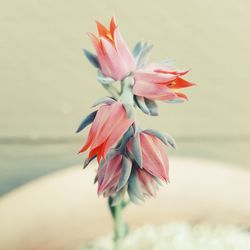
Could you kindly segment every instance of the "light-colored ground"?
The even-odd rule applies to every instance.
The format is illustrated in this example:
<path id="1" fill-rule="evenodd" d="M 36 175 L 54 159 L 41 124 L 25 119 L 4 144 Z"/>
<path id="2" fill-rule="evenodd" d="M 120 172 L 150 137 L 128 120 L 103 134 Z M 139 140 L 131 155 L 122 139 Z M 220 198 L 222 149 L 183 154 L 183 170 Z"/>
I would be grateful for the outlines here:
<path id="1" fill-rule="evenodd" d="M 93 166 L 83 172 L 80 166 L 76 166 L 30 183 L 0 199 L 0 233 L 1 237 L 0 249 L 10 250 L 53 249 L 67 250 L 74 249 L 85 242 L 110 231 L 112 226 L 110 216 L 104 199 L 96 197 L 96 186 L 92 185 L 94 175 Z M 125 218 L 133 228 L 146 224 L 161 224 L 166 222 L 179 221 L 200 222 L 216 224 L 236 224 L 250 227 L 250 202 L 248 198 L 250 187 L 250 172 L 245 170 L 219 163 L 192 159 L 180 159 L 172 158 L 171 163 L 171 184 L 162 187 L 156 199 L 149 200 L 138 206 L 130 205 L 125 213 Z"/>

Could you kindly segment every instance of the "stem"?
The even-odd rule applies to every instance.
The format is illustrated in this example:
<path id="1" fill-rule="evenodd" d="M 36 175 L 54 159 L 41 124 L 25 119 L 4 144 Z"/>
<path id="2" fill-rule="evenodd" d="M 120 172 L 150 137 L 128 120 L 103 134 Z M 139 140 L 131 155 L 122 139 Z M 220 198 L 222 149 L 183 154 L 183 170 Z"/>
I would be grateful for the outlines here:
<path id="1" fill-rule="evenodd" d="M 126 227 L 127 225 L 123 222 L 122 217 L 122 210 L 127 206 L 128 202 L 123 201 L 123 200 L 114 206 L 112 206 L 113 198 L 111 197 L 109 197 L 108 204 L 109 202 L 109 207 L 111 212 L 114 223 L 114 250 L 121 250 L 122 245 L 122 241 L 125 236 L 126 236 L 128 228 Z"/>
<path id="2" fill-rule="evenodd" d="M 133 96 L 132 88 L 134 80 L 133 79 L 131 76 L 128 76 L 128 77 L 122 80 L 121 83 L 122 85 L 121 90 L 120 101 L 125 104 L 130 104 L 132 107 L 134 103 Z"/>
<path id="3" fill-rule="evenodd" d="M 109 86 L 103 85 L 104 88 L 108 91 L 111 96 L 117 99 L 119 98 L 119 94 L 115 87 L 111 86 Z"/>
<path id="4" fill-rule="evenodd" d="M 120 250 L 121 248 L 121 242 L 123 237 L 124 225 L 122 221 L 122 203 L 120 203 L 114 207 L 114 241 L 115 246 L 114 247 L 115 250 Z"/>

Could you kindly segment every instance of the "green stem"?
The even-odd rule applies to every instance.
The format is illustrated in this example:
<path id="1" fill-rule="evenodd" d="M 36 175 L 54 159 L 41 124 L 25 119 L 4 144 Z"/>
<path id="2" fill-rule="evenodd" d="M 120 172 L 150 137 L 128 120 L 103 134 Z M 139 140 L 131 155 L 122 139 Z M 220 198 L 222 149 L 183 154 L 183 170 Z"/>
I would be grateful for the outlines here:
<path id="1" fill-rule="evenodd" d="M 125 104 L 130 104 L 132 107 L 134 103 L 133 96 L 132 88 L 134 80 L 133 79 L 131 76 L 128 76 L 128 77 L 122 80 L 121 83 L 121 90 L 120 101 Z"/>
<path id="2" fill-rule="evenodd" d="M 114 249 L 116 250 L 120 250 L 121 248 L 121 242 L 123 237 L 124 225 L 122 221 L 122 203 L 120 203 L 114 207 L 114 241 Z"/>
<path id="3" fill-rule="evenodd" d="M 111 212 L 114 223 L 114 250 L 121 250 L 122 248 L 122 241 L 128 232 L 128 230 L 127 225 L 123 222 L 122 217 L 122 210 L 127 206 L 128 202 L 122 201 L 117 204 L 114 206 L 112 206 L 113 198 L 111 197 L 109 197 L 108 204 L 109 202 L 109 207 Z"/>

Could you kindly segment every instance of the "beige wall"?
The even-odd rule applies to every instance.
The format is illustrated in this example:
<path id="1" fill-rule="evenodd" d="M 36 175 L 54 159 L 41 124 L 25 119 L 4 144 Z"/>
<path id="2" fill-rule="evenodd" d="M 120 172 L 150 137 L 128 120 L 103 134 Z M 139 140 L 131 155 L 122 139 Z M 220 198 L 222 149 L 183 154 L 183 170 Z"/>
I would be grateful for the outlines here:
<path id="1" fill-rule="evenodd" d="M 95 98 L 104 95 L 104 91 L 95 80 L 96 72 L 88 63 L 82 54 L 81 48 L 92 49 L 90 42 L 85 34 L 89 31 L 95 31 L 94 19 L 107 23 L 112 14 L 114 14 L 125 38 L 131 47 L 140 39 L 147 40 L 154 44 L 151 60 L 156 61 L 168 58 L 175 59 L 176 65 L 182 67 L 193 68 L 188 78 L 196 83 L 199 87 L 185 91 L 189 94 L 190 100 L 187 104 L 173 105 L 161 105 L 161 116 L 156 118 L 150 118 L 140 115 L 145 127 L 149 126 L 164 130 L 176 136 L 188 135 L 195 136 L 211 134 L 222 134 L 231 135 L 246 134 L 250 135 L 250 123 L 249 114 L 250 108 L 249 93 L 250 89 L 249 62 L 249 52 L 250 36 L 249 27 L 250 19 L 249 14 L 250 2 L 242 0 L 238 1 L 194 1 L 83 1 L 45 0 L 41 1 L 29 0 L 22 1 L 14 0 L 2 1 L 0 11 L 0 80 L 1 88 L 0 111 L 1 115 L 0 130 L 0 136 L 72 136 L 75 129 L 82 117 L 89 112 L 89 107 Z"/>

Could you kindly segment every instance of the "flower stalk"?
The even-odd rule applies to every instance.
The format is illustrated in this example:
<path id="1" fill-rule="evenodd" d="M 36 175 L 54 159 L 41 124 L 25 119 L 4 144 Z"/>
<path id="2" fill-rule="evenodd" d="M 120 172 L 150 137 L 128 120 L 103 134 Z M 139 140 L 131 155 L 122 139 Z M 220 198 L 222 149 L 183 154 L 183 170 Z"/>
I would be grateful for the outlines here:
<path id="1" fill-rule="evenodd" d="M 98 184 L 97 193 L 108 198 L 108 203 L 114 224 L 114 250 L 121 250 L 124 237 L 128 234 L 128 225 L 122 220 L 122 213 L 128 202 L 124 201 L 124 197 L 127 193 L 130 202 L 137 204 L 149 197 L 154 197 L 160 184 L 169 182 L 169 165 L 166 147 L 176 148 L 175 142 L 171 136 L 159 132 L 153 129 L 141 129 L 136 119 L 135 109 L 138 108 L 147 115 L 155 116 L 159 114 L 156 101 L 162 101 L 166 103 L 178 103 L 187 100 L 187 96 L 178 90 L 195 85 L 181 77 L 190 71 L 188 70 L 179 70 L 165 61 L 158 63 L 147 63 L 148 54 L 152 48 L 151 44 L 138 42 L 132 53 L 129 49 L 119 30 L 113 16 L 108 28 L 97 21 L 98 36 L 88 33 L 97 54 L 84 50 L 85 55 L 89 61 L 97 70 L 97 80 L 110 95 L 96 101 L 92 107 L 97 109 L 83 119 L 76 132 L 78 133 L 90 125 L 89 133 L 85 142 L 79 153 L 83 153 L 88 150 L 88 156 L 84 163 L 84 169 L 94 158 L 99 162 L 95 180 Z"/>
<path id="2" fill-rule="evenodd" d="M 122 212 L 128 203 L 122 200 L 118 204 L 114 205 L 112 205 L 113 203 L 113 198 L 111 197 L 109 197 L 108 203 L 113 220 L 114 224 L 114 250 L 121 250 L 122 244 L 122 242 L 128 231 L 127 224 L 124 223 L 122 219 Z"/>

